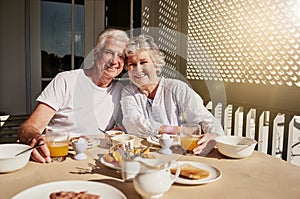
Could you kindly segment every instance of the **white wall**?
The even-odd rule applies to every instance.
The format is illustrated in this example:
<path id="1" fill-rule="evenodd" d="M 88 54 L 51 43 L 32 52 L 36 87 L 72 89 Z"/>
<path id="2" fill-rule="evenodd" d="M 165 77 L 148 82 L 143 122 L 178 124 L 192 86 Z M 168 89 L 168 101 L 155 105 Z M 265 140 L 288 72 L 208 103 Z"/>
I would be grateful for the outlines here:
<path id="1" fill-rule="evenodd" d="M 25 0 L 11 0 L 7 1 L 1 0 L 0 3 L 0 62 L 0 112 L 6 112 L 10 114 L 21 114 L 26 113 L 26 94 L 25 71 Z"/>
<path id="2" fill-rule="evenodd" d="M 25 0 L 0 0 L 0 74 L 0 112 L 5 112 L 11 114 L 30 114 L 36 105 L 35 99 L 41 91 L 41 68 L 40 45 L 40 4 L 39 0 L 31 0 L 27 1 L 27 8 L 29 12 L 26 17 Z M 86 55 L 93 47 L 97 36 L 104 28 L 104 13 L 105 7 L 104 0 L 85 0 L 85 47 Z M 26 21 L 27 19 L 27 29 L 29 32 L 26 39 Z M 27 43 L 27 53 L 25 48 Z M 27 62 L 27 71 L 25 66 Z M 27 61 L 25 58 L 27 54 Z"/>

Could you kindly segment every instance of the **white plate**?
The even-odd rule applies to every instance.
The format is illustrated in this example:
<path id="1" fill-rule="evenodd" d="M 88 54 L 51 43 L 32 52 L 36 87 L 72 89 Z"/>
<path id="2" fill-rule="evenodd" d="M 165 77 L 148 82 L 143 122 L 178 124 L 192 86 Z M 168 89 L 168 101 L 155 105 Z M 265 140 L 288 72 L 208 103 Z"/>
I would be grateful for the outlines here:
<path id="1" fill-rule="evenodd" d="M 106 161 L 102 156 L 100 159 L 100 161 L 101 163 L 106 166 L 113 169 L 120 170 L 121 170 L 121 167 L 120 167 L 116 165 Z"/>
<path id="2" fill-rule="evenodd" d="M 92 140 L 89 142 L 88 143 L 88 149 L 91 148 L 98 146 L 100 144 L 100 140 L 91 138 L 91 137 L 88 138 Z"/>
<path id="3" fill-rule="evenodd" d="M 100 162 L 104 165 L 110 168 L 117 170 L 121 170 L 121 167 L 115 164 L 109 162 L 104 159 L 103 156 L 100 158 Z M 156 153 L 151 152 L 148 154 L 150 154 L 156 157 L 154 158 L 156 159 L 144 159 L 142 158 L 143 160 L 147 162 L 152 162 L 148 164 L 152 164 L 151 163 L 153 164 L 158 161 Z"/>
<path id="4" fill-rule="evenodd" d="M 160 146 L 159 140 L 158 137 L 154 136 L 149 136 L 148 138 L 147 136 L 147 140 L 146 138 L 147 142 L 148 142 L 154 145 L 159 146 Z M 174 138 L 178 139 L 171 145 L 180 145 L 180 141 L 179 136 L 174 136 Z"/>
<path id="5" fill-rule="evenodd" d="M 175 182 L 181 184 L 192 185 L 196 185 L 205 184 L 213 182 L 217 180 L 221 177 L 222 174 L 221 171 L 214 167 L 203 163 L 188 161 L 177 161 L 178 165 L 189 164 L 191 165 L 207 171 L 211 174 L 206 178 L 205 178 L 198 180 L 194 180 L 190 179 L 182 178 L 179 176 Z M 172 165 L 171 168 L 173 167 Z"/>
<path id="6" fill-rule="evenodd" d="M 92 148 L 99 145 L 100 143 L 100 139 L 96 139 L 91 136 L 86 135 L 88 136 L 84 136 L 82 137 L 86 137 L 88 142 L 88 149 Z M 72 146 L 70 146 L 68 147 L 72 149 Z M 73 136 L 76 137 L 81 137 L 79 136 Z M 74 137 L 69 138 L 71 139 Z"/>
<path id="7" fill-rule="evenodd" d="M 112 199 L 110 198 L 119 199 L 126 199 L 126 196 L 120 191 L 114 187 L 110 185 L 98 182 L 85 181 L 81 181 L 79 180 L 77 181 L 60 181 L 47 183 L 38 185 L 25 190 L 19 193 L 12 198 L 13 199 L 23 199 L 27 198 L 34 199 L 49 199 L 49 195 L 53 192 L 66 191 L 73 191 L 75 192 L 86 191 L 91 194 L 101 195 L 100 196 L 101 199 Z"/>

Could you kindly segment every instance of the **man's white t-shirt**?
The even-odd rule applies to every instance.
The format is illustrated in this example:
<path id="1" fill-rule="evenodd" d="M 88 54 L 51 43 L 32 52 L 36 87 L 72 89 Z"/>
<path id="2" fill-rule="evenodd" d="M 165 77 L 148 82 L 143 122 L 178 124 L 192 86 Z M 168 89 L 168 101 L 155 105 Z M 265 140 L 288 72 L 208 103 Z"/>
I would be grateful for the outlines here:
<path id="1" fill-rule="evenodd" d="M 90 80 L 84 73 L 85 72 L 81 69 L 59 73 L 49 84 L 43 91 L 37 99 L 38 102 L 44 103 L 56 110 L 57 112 L 51 120 L 47 127 L 55 131 L 67 131 L 71 134 L 89 135 L 94 134 L 99 134 L 98 128 L 105 130 L 113 127 L 117 119 L 121 114 L 119 102 L 120 100 L 121 83 L 113 81 L 109 87 L 105 88 L 99 87 Z"/>

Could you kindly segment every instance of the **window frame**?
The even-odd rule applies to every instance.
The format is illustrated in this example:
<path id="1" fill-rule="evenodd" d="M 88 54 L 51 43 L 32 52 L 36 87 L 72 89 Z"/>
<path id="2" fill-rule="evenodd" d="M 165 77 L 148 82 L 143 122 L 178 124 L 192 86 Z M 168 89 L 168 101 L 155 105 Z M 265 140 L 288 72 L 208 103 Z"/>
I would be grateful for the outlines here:
<path id="1" fill-rule="evenodd" d="M 25 37 L 26 42 L 25 46 L 26 58 L 25 62 L 26 84 L 26 108 L 27 112 L 32 112 L 37 103 L 35 99 L 41 93 L 42 89 L 42 81 L 49 80 L 49 78 L 42 78 L 41 67 L 41 18 L 41 11 L 40 7 L 41 1 L 39 0 L 31 0 L 29 1 L 25 1 L 25 21 L 26 25 L 25 32 L 26 32 Z M 96 39 L 97 35 L 104 29 L 105 13 L 105 1 L 93 0 L 85 0 L 84 3 L 84 56 L 87 56 L 89 52 L 93 49 Z M 72 14 L 72 24 L 74 24 L 74 14 Z M 74 56 L 74 44 L 72 50 L 72 56 Z M 74 13 L 74 6 L 72 6 L 72 13 Z M 75 0 L 72 0 L 72 4 L 75 5 Z M 72 34 L 74 34 L 74 28 L 72 28 Z M 72 65 L 74 66 L 74 61 L 72 61 Z"/>

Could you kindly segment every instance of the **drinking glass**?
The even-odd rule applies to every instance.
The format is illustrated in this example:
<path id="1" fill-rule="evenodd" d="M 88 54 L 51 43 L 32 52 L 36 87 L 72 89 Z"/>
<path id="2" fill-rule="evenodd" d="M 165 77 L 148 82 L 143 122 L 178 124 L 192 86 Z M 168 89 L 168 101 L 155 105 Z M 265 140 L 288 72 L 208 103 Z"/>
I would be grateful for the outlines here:
<path id="1" fill-rule="evenodd" d="M 197 124 L 183 124 L 180 128 L 180 136 L 181 146 L 183 150 L 183 154 L 188 155 L 193 154 L 193 149 L 199 145 L 197 143 L 199 139 L 201 134 L 201 126 Z"/>
<path id="2" fill-rule="evenodd" d="M 69 146 L 69 136 L 68 132 L 62 132 L 64 131 L 59 132 L 55 132 L 51 130 L 47 129 L 46 131 L 45 140 L 46 138 L 47 147 L 49 148 L 50 154 L 51 157 L 53 161 L 60 161 L 58 162 L 65 160 L 66 155 L 67 157 Z"/>

